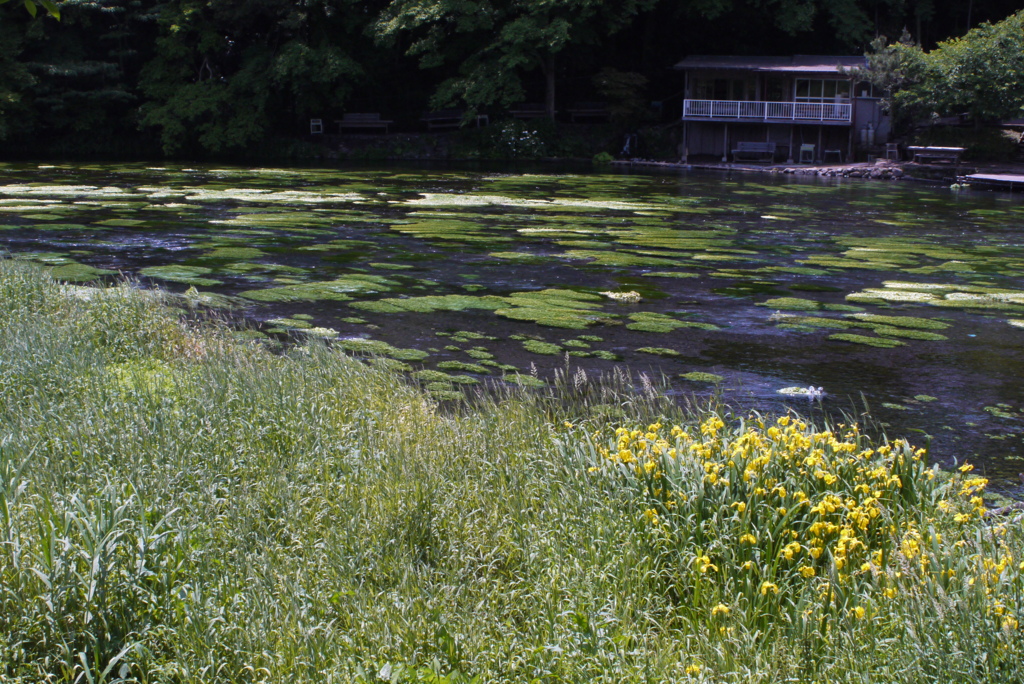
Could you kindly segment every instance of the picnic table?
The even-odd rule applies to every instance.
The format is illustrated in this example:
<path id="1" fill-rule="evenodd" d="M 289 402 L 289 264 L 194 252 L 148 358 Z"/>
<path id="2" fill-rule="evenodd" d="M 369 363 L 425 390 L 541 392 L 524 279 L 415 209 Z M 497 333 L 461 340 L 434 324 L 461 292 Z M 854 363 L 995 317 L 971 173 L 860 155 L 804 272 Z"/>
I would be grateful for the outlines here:
<path id="1" fill-rule="evenodd" d="M 966 149 L 962 147 L 915 146 L 909 146 L 906 148 L 911 155 L 914 162 L 920 162 L 924 160 L 929 159 L 936 161 L 945 161 L 959 164 L 961 156 Z"/>

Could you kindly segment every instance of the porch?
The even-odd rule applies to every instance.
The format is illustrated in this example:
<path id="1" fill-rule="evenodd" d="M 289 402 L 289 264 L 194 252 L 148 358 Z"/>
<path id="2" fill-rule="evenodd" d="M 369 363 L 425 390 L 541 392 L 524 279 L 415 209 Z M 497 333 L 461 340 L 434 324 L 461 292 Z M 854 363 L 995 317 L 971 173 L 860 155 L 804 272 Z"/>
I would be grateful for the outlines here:
<path id="1" fill-rule="evenodd" d="M 814 123 L 826 125 L 850 125 L 852 121 L 852 104 L 844 103 L 756 101 L 748 100 L 708 100 L 686 99 L 683 104 L 682 120 L 687 121 L 727 122 Z"/>

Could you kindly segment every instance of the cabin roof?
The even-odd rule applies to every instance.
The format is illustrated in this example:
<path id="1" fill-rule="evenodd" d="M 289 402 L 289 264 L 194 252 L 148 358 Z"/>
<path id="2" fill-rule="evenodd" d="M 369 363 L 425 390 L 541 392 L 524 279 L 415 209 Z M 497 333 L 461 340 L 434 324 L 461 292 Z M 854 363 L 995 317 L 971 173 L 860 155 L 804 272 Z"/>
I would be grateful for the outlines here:
<path id="1" fill-rule="evenodd" d="M 695 55 L 687 57 L 675 65 L 675 69 L 684 70 L 700 70 L 795 73 L 820 74 L 838 73 L 840 68 L 866 67 L 866 58 L 862 56 L 831 56 L 797 55 L 784 57 L 760 56 L 719 56 Z"/>

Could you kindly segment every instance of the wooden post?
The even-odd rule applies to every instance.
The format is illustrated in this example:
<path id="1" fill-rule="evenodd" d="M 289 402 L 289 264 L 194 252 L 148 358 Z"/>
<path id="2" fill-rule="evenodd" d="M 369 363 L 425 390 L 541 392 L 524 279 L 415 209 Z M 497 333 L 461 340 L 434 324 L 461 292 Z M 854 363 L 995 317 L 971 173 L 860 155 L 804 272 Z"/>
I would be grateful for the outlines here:
<path id="1" fill-rule="evenodd" d="M 724 134 L 723 151 L 722 162 L 727 164 L 728 160 L 729 145 L 728 140 L 728 123 L 724 123 Z"/>

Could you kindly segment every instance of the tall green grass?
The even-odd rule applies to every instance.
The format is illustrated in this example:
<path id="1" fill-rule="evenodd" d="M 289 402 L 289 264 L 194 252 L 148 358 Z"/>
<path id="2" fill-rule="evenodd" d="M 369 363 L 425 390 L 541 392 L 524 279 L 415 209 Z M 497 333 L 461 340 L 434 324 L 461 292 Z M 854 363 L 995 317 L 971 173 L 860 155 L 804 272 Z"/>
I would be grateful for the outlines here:
<path id="1" fill-rule="evenodd" d="M 650 520 L 653 492 L 595 470 L 595 431 L 648 423 L 662 413 L 693 431 L 705 416 L 676 415 L 651 384 L 634 393 L 624 378 L 604 383 L 567 371 L 555 397 L 516 392 L 479 397 L 470 408 L 444 411 L 397 375 L 367 366 L 317 342 L 275 354 L 215 323 L 198 323 L 162 295 L 125 286 L 101 290 L 63 286 L 18 261 L 0 261 L 0 682 L 550 682 L 1011 681 L 1024 679 L 1020 631 L 1008 619 L 1021 614 L 1020 570 L 1008 563 L 999 570 L 1002 613 L 971 597 L 987 559 L 1020 558 L 1020 525 L 991 526 L 974 518 L 946 543 L 928 535 L 936 559 L 960 564 L 956 581 L 902 593 L 870 620 L 798 621 L 782 610 L 764 619 L 744 620 L 742 604 L 713 615 L 679 587 L 679 551 Z"/>

